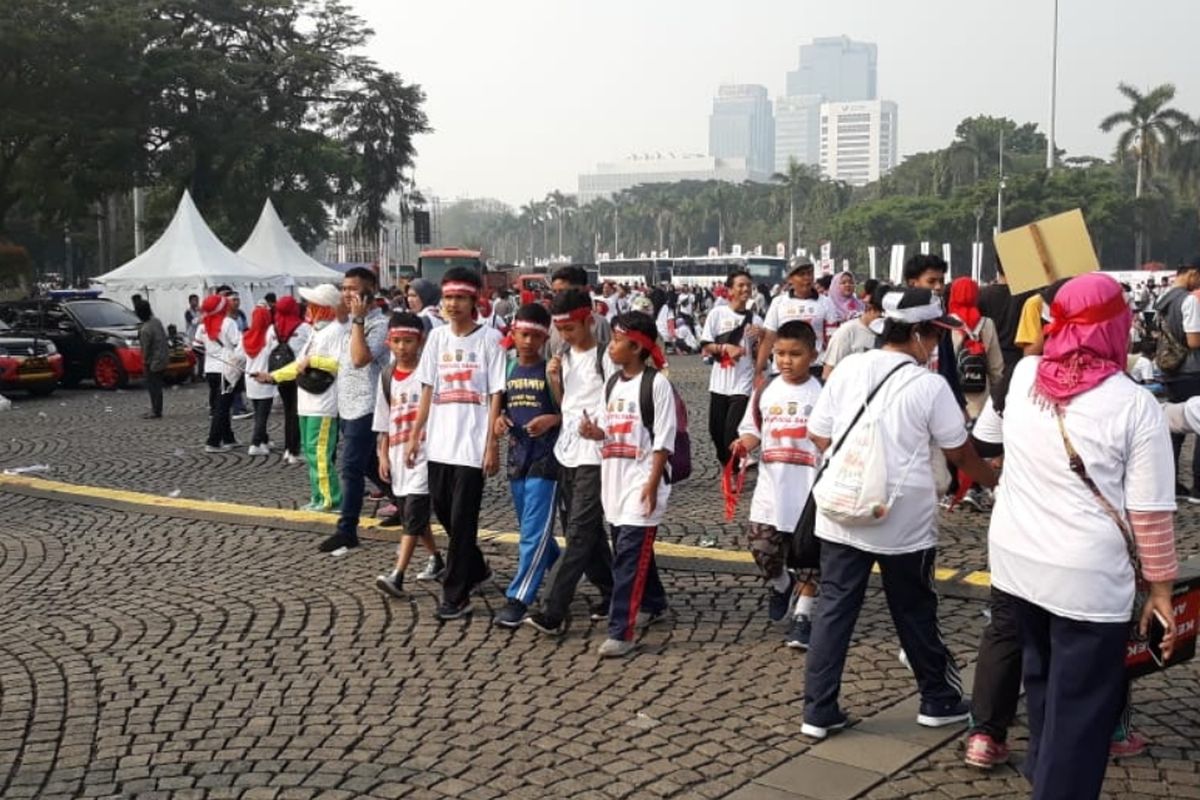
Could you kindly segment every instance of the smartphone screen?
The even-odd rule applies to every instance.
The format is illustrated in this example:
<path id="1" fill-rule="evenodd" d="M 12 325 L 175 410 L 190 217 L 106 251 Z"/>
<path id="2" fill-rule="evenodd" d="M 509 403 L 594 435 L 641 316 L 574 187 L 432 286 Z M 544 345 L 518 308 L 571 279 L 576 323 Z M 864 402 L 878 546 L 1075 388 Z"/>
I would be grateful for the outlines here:
<path id="1" fill-rule="evenodd" d="M 1155 611 L 1149 621 L 1147 639 L 1148 650 L 1155 664 L 1162 667 L 1164 662 L 1161 645 L 1165 635 L 1166 627 L 1165 623 L 1161 616 Z"/>

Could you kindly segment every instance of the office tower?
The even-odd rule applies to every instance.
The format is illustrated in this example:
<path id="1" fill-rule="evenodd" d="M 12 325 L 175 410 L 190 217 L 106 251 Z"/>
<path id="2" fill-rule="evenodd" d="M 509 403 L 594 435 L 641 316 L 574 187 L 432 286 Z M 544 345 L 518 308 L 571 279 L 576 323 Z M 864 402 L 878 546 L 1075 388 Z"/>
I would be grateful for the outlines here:
<path id="1" fill-rule="evenodd" d="M 770 173 L 774 167 L 775 159 L 774 153 L 775 123 L 767 89 L 759 85 L 721 85 L 714 100 L 709 129 L 709 156 L 719 159 L 745 159 L 747 167 L 751 172 Z"/>
<path id="2" fill-rule="evenodd" d="M 853 186 L 861 186 L 876 180 L 897 164 L 897 105 L 892 101 L 870 100 L 854 102 L 825 103 L 820 106 L 820 167 L 823 174 L 834 179 L 845 181 Z"/>
<path id="3" fill-rule="evenodd" d="M 875 44 L 854 41 L 845 36 L 814 39 L 810 44 L 800 46 L 800 67 L 787 75 L 787 92 L 788 96 L 821 95 L 828 102 L 845 102 L 877 99 L 877 49 Z"/>
<path id="4" fill-rule="evenodd" d="M 820 146 L 820 109 L 823 99 L 821 95 L 783 96 L 777 99 L 775 107 L 775 172 L 786 173 L 791 158 L 803 165 L 817 166 L 819 162 Z"/>

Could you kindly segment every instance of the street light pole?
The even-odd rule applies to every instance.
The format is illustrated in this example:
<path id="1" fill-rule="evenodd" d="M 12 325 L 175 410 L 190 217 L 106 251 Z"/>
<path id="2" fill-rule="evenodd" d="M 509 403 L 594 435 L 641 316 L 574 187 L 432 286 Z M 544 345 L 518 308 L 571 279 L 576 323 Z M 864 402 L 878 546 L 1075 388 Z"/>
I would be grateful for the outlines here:
<path id="1" fill-rule="evenodd" d="M 1001 129 L 999 137 L 999 174 L 997 204 L 997 214 L 996 233 L 1002 232 L 1003 228 L 1003 192 L 1006 186 L 1006 181 L 1003 170 L 1004 164 L 1004 142 L 1003 129 Z"/>
<path id="2" fill-rule="evenodd" d="M 1050 111 L 1046 158 L 1046 168 L 1049 172 L 1053 169 L 1055 160 L 1056 101 L 1057 67 L 1058 33 L 1058 12 L 1059 4 L 1058 0 L 1053 0 L 1054 14 L 1052 30 L 1052 57 L 1050 95 Z"/>

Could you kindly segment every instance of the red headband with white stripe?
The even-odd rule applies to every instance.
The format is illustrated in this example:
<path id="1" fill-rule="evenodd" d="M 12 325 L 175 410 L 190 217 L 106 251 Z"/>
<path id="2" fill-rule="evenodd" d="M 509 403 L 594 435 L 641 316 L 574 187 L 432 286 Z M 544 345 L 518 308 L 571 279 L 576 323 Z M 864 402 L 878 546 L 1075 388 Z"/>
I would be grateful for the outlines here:
<path id="1" fill-rule="evenodd" d="M 555 326 L 559 326 L 573 322 L 582 322 L 591 318 L 593 313 L 591 307 L 581 307 L 566 313 L 562 313 L 553 315 L 552 319 Z"/>
<path id="2" fill-rule="evenodd" d="M 523 330 L 539 333 L 546 336 L 550 335 L 549 329 L 545 326 L 535 322 L 526 320 L 515 320 L 512 327 L 514 331 Z"/>
<path id="3" fill-rule="evenodd" d="M 450 294 L 465 294 L 473 297 L 477 296 L 479 291 L 477 287 L 469 283 L 461 281 L 450 281 L 442 284 L 441 289 L 443 296 Z"/>
<path id="4" fill-rule="evenodd" d="M 389 335 L 394 334 L 399 334 L 410 335 L 419 338 L 424 335 L 424 331 L 421 329 L 415 328 L 408 326 L 395 326 L 389 328 Z"/>
<path id="5" fill-rule="evenodd" d="M 622 336 L 630 340 L 649 353 L 656 368 L 661 370 L 666 364 L 666 360 L 661 350 L 655 341 L 643 333 L 629 329 L 617 324 L 613 329 L 613 334 Z"/>

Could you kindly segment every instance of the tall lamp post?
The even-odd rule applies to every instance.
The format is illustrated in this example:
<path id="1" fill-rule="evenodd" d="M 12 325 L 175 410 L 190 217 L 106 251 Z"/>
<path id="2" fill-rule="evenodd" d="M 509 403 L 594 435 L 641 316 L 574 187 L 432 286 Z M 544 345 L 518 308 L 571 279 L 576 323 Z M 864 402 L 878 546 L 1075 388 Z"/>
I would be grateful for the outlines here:
<path id="1" fill-rule="evenodd" d="M 1056 98 L 1058 33 L 1058 12 L 1059 4 L 1058 0 L 1053 0 L 1052 51 L 1051 79 L 1050 90 L 1050 113 L 1048 131 L 1046 159 L 1046 170 L 1053 170 L 1055 159 Z"/>

